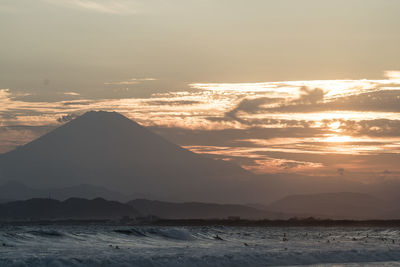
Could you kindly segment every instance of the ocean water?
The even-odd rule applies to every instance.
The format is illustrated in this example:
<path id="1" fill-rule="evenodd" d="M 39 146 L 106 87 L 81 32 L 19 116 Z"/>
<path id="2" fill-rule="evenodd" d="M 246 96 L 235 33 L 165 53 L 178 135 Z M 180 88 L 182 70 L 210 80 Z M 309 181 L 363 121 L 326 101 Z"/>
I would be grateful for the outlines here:
<path id="1" fill-rule="evenodd" d="M 142 266 L 283 266 L 293 266 L 297 265 L 314 266 L 400 266 L 400 230 L 395 228 L 329 228 L 309 227 L 305 228 L 295 227 L 286 228 L 268 227 L 225 227 L 221 226 L 209 227 L 163 227 L 141 226 L 137 227 L 119 226 L 1 226 L 0 231 L 0 266 Z"/>

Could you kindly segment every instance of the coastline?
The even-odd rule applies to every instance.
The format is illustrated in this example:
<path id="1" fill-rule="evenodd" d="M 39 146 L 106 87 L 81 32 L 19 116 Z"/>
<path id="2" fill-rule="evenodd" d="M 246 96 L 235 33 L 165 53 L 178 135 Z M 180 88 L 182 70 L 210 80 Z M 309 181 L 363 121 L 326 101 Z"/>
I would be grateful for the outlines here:
<path id="1" fill-rule="evenodd" d="M 0 221 L 0 226 L 15 226 L 56 225 L 75 225 L 79 226 L 84 225 L 96 225 L 119 226 L 219 226 L 242 227 L 368 227 L 391 228 L 400 228 L 400 220 L 345 220 L 323 219 L 318 219 L 310 218 L 302 219 L 292 218 L 294 219 L 282 220 L 244 220 L 240 219 L 236 220 L 222 219 L 162 219 L 147 221 L 134 221 L 126 222 L 114 220 L 60 220 L 37 220 L 31 221 L 27 220 L 13 221 Z"/>

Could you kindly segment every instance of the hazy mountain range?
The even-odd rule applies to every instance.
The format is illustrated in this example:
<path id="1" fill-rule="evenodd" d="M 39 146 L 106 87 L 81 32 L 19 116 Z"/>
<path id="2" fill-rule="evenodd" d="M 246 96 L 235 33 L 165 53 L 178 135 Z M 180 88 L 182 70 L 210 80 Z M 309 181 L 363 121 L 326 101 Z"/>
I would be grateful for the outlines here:
<path id="1" fill-rule="evenodd" d="M 40 202 L 31 199 L 47 199 L 51 203 L 58 203 L 70 199 L 92 199 L 101 198 L 125 203 L 130 206 L 141 216 L 153 215 L 165 219 L 218 219 L 236 216 L 247 219 L 286 219 L 292 217 L 298 217 L 302 218 L 311 216 L 319 218 L 346 219 L 400 219 L 400 210 L 395 202 L 385 200 L 363 193 L 352 193 L 348 192 L 298 195 L 291 195 L 268 204 L 254 204 L 240 205 L 211 203 L 189 202 L 180 203 L 143 199 L 133 199 L 127 195 L 98 186 L 86 185 L 80 185 L 62 188 L 34 189 L 18 182 L 8 182 L 0 187 L 0 204 L 20 200 L 26 200 L 17 202 L 19 209 L 14 213 L 10 211 L 4 213 L 3 219 L 8 214 L 14 214 L 16 218 L 23 218 L 23 210 L 30 209 L 32 203 L 43 204 L 42 208 L 50 205 L 45 201 Z M 123 216 L 123 213 L 109 214 L 105 209 L 103 215 L 116 219 L 115 215 Z M 55 213 L 49 210 L 50 215 Z M 100 218 L 96 216 L 90 219 Z M 17 206 L 12 205 L 8 208 Z"/>
<path id="2" fill-rule="evenodd" d="M 192 202 L 180 203 L 138 199 L 124 203 L 97 198 L 91 200 L 80 198 L 69 198 L 63 201 L 46 198 L 35 198 L 19 201 L 11 201 L 0 205 L 0 220 L 36 220 L 75 219 L 79 220 L 96 219 L 112 219 L 116 220 L 128 216 L 132 218 L 154 216 L 164 219 L 224 219 L 228 218 L 257 219 L 287 219 L 295 217 L 302 218 L 311 217 L 337 219 L 400 219 L 400 213 L 398 208 L 391 209 L 382 201 L 366 194 L 352 193 L 331 193 L 329 194 L 298 195 L 289 196 L 266 206 L 258 205 L 242 205 L 207 203 Z"/>
<path id="3" fill-rule="evenodd" d="M 63 219 L 77 219 L 81 220 L 86 219 L 118 219 L 124 216 L 136 217 L 141 215 L 134 208 L 128 205 L 114 201 L 108 201 L 102 198 L 98 198 L 91 200 L 76 198 L 70 198 L 64 201 L 62 201 L 51 199 L 35 198 L 30 200 L 7 202 L 9 203 L 0 204 L 0 220 L 28 220 Z"/>
<path id="4" fill-rule="evenodd" d="M 73 197 L 78 198 L 82 198 L 93 199 L 99 197 L 110 200 L 125 201 L 132 199 L 132 197 L 125 195 L 120 192 L 107 189 L 103 187 L 86 184 L 82 184 L 68 187 L 52 188 L 47 188 L 39 189 L 30 187 L 20 182 L 14 181 L 10 181 L 0 186 L 0 195 L 3 200 L 2 202 L 13 200 L 25 200 L 33 198 L 50 198 L 58 200 L 64 200 Z"/>
<path id="5" fill-rule="evenodd" d="M 96 198 L 92 200 L 77 198 L 69 198 L 63 201 L 46 198 L 34 198 L 26 200 L 6 202 L 0 205 L 0 220 L 45 220 L 76 219 L 80 220 L 95 219 L 120 219 L 126 216 L 132 218 L 154 216 L 165 219 L 225 219 L 231 217 L 249 219 L 286 219 L 290 216 L 277 212 L 270 212 L 242 205 L 225 205 L 209 203 L 176 203 L 144 200 L 144 199 L 133 200 L 127 203 L 106 200 L 102 198 Z"/>
<path id="6" fill-rule="evenodd" d="M 0 187 L 1 203 L 10 202 L 16 200 L 29 200 L 33 198 L 52 198 L 51 200 L 58 200 L 63 201 L 70 198 L 82 199 L 85 198 L 89 199 L 102 198 L 110 200 L 116 200 L 122 203 L 126 203 L 132 207 L 142 216 L 154 215 L 161 218 L 172 219 L 202 219 L 225 218 L 232 216 L 238 216 L 242 218 L 253 219 L 283 219 L 291 217 L 305 217 L 312 216 L 322 218 L 349 219 L 400 218 L 400 211 L 396 210 L 397 204 L 366 194 L 345 192 L 339 193 L 311 194 L 305 195 L 291 195 L 278 200 L 266 205 L 257 204 L 241 205 L 211 203 L 189 202 L 180 203 L 143 199 L 136 199 L 132 200 L 135 196 L 128 196 L 116 191 L 109 190 L 100 186 L 84 185 L 86 184 L 62 188 L 38 189 L 34 189 L 18 182 L 8 182 Z M 31 202 L 24 202 L 28 204 Z"/>
<path id="7" fill-rule="evenodd" d="M 33 198 L 51 198 L 61 200 L 73 197 L 91 199 L 100 197 L 125 202 L 136 198 L 156 199 L 165 201 L 136 200 L 129 203 L 142 214 L 151 214 L 169 218 L 176 216 L 183 218 L 193 218 L 197 216 L 212 218 L 217 215 L 242 216 L 254 218 L 278 216 L 282 213 L 289 214 L 328 216 L 342 218 L 370 218 L 375 217 L 390 218 L 398 216 L 397 206 L 399 183 L 385 182 L 372 186 L 352 181 L 296 175 L 276 174 L 256 175 L 231 162 L 216 160 L 191 152 L 165 139 L 118 113 L 112 112 L 88 112 L 33 141 L 10 152 L 0 155 L 0 202 Z M 255 210 L 247 209 L 232 214 L 231 210 L 238 211 L 245 206 L 217 205 L 209 206 L 203 203 L 262 203 Z M 353 192 L 351 193 L 331 193 L 333 192 Z"/>
<path id="8" fill-rule="evenodd" d="M 271 212 L 243 205 L 236 205 L 208 203 L 189 202 L 183 203 L 177 203 L 158 201 L 152 201 L 144 199 L 137 199 L 128 202 L 134 209 L 144 215 L 155 215 L 162 218 L 169 219 L 204 219 L 227 218 L 233 216 L 249 219 L 286 219 L 290 217 L 289 215 L 278 212 Z"/>
<path id="9" fill-rule="evenodd" d="M 278 211 L 293 214 L 307 214 L 318 217 L 341 219 L 362 219 L 393 218 L 400 219 L 400 213 L 395 212 L 395 206 L 389 202 L 372 196 L 367 194 L 357 193 L 342 192 L 340 193 L 332 193 L 303 195 L 292 195 L 274 202 L 266 206 L 265 209 L 272 211 Z"/>

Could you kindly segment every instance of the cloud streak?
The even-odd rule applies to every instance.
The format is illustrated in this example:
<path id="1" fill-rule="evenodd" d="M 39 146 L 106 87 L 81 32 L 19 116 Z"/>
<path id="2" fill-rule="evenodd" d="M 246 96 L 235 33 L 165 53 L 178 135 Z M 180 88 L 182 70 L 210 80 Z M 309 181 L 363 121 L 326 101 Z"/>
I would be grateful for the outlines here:
<path id="1" fill-rule="evenodd" d="M 120 112 L 178 144 L 183 145 L 194 151 L 215 158 L 234 161 L 246 168 L 258 172 L 292 172 L 309 174 L 315 172 L 322 174 L 338 175 L 337 169 L 346 169 L 346 176 L 367 170 L 381 176 L 386 168 L 398 173 L 400 169 L 395 163 L 400 153 L 400 84 L 398 80 L 380 80 L 308 81 L 299 81 L 247 84 L 195 84 L 191 89 L 165 93 L 156 93 L 147 98 L 89 99 L 71 92 L 64 93 L 65 100 L 54 102 L 35 102 L 19 97 L 8 89 L 0 89 L 0 126 L 9 127 L 15 125 L 23 125 L 33 127 L 55 127 L 72 119 L 77 115 L 89 110 L 104 110 Z M 20 137 L 5 143 L 8 148 L 38 136 L 21 132 Z M 132 78 L 125 81 L 112 81 L 110 85 L 123 85 L 127 82 L 136 84 L 155 81 L 151 78 Z M 80 97 L 75 100 L 70 100 L 71 96 Z M 7 132 L 1 137 L 5 140 Z"/>
<path id="2" fill-rule="evenodd" d="M 152 81 L 156 81 L 158 79 L 152 78 L 132 78 L 126 81 L 121 81 L 109 82 L 105 82 L 104 85 L 131 85 L 138 84 L 144 82 Z"/>
<path id="3" fill-rule="evenodd" d="M 138 12 L 138 3 L 134 0 L 76 0 L 45 0 L 45 2 L 55 5 L 63 6 L 67 7 L 80 9 L 89 11 L 93 12 L 109 14 L 120 14 L 118 15 L 127 14 L 134 14 Z"/>

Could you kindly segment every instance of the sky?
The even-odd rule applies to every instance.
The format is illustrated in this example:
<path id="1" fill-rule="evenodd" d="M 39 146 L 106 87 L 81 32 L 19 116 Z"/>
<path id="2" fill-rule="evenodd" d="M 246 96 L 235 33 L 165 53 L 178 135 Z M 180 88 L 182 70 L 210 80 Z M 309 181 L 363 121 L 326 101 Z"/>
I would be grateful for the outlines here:
<path id="1" fill-rule="evenodd" d="M 89 110 L 118 111 L 185 148 L 216 158 L 233 161 L 256 173 L 299 173 L 309 175 L 348 177 L 366 181 L 372 179 L 400 179 L 400 52 L 399 16 L 400 0 L 278 0 L 112 0 L 0 0 L 0 153 L 8 151 L 37 137 Z"/>

